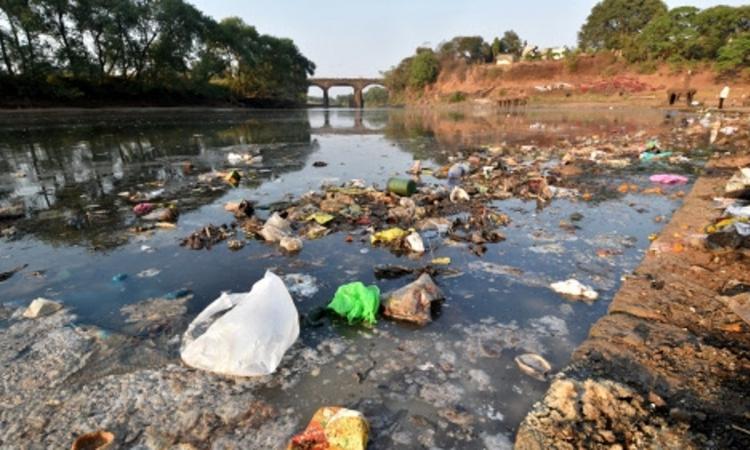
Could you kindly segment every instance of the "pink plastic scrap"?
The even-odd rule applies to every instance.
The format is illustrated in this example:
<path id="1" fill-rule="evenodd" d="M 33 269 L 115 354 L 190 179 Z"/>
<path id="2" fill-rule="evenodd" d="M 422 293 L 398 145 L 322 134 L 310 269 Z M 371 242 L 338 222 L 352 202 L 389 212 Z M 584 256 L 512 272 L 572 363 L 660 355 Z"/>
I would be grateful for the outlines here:
<path id="1" fill-rule="evenodd" d="M 650 177 L 651 182 L 669 185 L 680 185 L 685 184 L 689 181 L 688 178 L 680 175 L 670 174 L 655 174 Z"/>
<path id="2" fill-rule="evenodd" d="M 136 216 L 140 216 L 145 215 L 149 213 L 154 209 L 154 205 L 150 203 L 138 203 L 133 209 L 133 211 Z"/>

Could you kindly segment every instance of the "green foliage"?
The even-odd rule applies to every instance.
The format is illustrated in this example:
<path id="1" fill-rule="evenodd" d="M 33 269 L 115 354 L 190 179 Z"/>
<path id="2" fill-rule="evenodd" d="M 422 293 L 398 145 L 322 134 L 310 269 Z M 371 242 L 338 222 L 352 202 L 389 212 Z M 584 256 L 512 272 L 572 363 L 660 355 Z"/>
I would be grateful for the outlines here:
<path id="1" fill-rule="evenodd" d="M 459 91 L 456 91 L 449 95 L 448 99 L 447 99 L 449 103 L 458 103 L 462 102 L 466 100 L 466 96 L 463 92 Z"/>
<path id="2" fill-rule="evenodd" d="M 511 54 L 517 57 L 520 57 L 523 51 L 524 45 L 519 36 L 515 31 L 511 30 L 505 32 L 502 38 L 499 42 L 501 51 L 501 53 Z"/>
<path id="3" fill-rule="evenodd" d="M 699 11 L 696 7 L 681 7 L 670 10 L 667 14 L 661 14 L 650 21 L 637 38 L 632 54 L 627 55 L 629 60 L 633 61 L 648 58 L 654 58 L 664 60 L 697 59 L 702 57 L 702 50 L 699 44 L 700 33 L 696 21 Z"/>
<path id="4" fill-rule="evenodd" d="M 595 5 L 579 33 L 579 46 L 583 49 L 599 50 L 604 49 L 623 49 L 631 45 L 633 40 L 646 26 L 653 18 L 667 12 L 667 7 L 662 0 L 604 0 Z"/>
<path id="5" fill-rule="evenodd" d="M 483 40 L 482 36 L 458 36 L 440 45 L 438 49 L 438 53 L 441 59 L 462 59 L 469 63 L 486 63 L 492 61 L 493 54 L 492 47 Z"/>
<path id="6" fill-rule="evenodd" d="M 387 90 L 383 88 L 378 86 L 374 86 L 367 90 L 364 94 L 364 102 L 366 107 L 381 107 L 389 105 L 389 94 Z"/>
<path id="7" fill-rule="evenodd" d="M 108 84 L 112 79 L 129 81 L 118 85 L 134 88 L 133 96 L 144 89 L 161 88 L 163 92 L 194 92 L 196 96 L 207 94 L 224 96 L 228 88 L 239 101 L 247 98 L 275 102 L 295 102 L 303 100 L 307 87 L 306 76 L 313 73 L 314 65 L 304 57 L 290 40 L 261 35 L 253 28 L 237 18 L 226 19 L 218 23 L 183 0 L 3 0 L 0 4 L 0 75 L 23 78 L 22 86 L 31 80 L 41 84 L 51 77 L 74 80 L 91 85 L 81 92 L 96 92 L 96 86 Z M 225 86 L 217 90 L 208 85 Z M 40 84 L 39 90 L 47 92 Z"/>
<path id="8" fill-rule="evenodd" d="M 572 52 L 566 52 L 564 63 L 566 68 L 570 73 L 574 73 L 578 71 L 580 64 L 580 51 L 574 51 Z"/>
<path id="9" fill-rule="evenodd" d="M 412 88 L 421 89 L 430 84 L 436 81 L 440 70 L 440 64 L 435 54 L 430 50 L 421 50 L 414 58 L 409 66 L 408 85 Z"/>
<path id="10" fill-rule="evenodd" d="M 718 53 L 717 68 L 723 72 L 734 72 L 743 69 L 750 68 L 750 33 L 744 33 L 732 39 L 731 42 L 720 48 Z"/>

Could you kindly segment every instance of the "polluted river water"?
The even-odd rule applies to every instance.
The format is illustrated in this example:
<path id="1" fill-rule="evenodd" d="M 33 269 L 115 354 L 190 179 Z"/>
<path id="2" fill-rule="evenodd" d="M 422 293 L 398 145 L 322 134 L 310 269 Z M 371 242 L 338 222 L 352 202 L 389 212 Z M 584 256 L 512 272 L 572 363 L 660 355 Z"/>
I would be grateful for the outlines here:
<path id="1" fill-rule="evenodd" d="M 690 119 L 653 110 L 531 110 L 515 113 L 313 109 L 296 111 L 177 110 L 24 113 L 0 118 L 0 207 L 23 205 L 23 218 L 1 221 L 0 272 L 22 268 L 0 284 L 0 359 L 4 363 L 0 444 L 65 448 L 80 434 L 106 428 L 123 448 L 167 448 L 184 442 L 198 448 L 283 448 L 320 406 L 338 405 L 361 411 L 371 423 L 370 448 L 509 448 L 519 423 L 599 317 L 603 316 L 622 279 L 637 266 L 655 235 L 678 207 L 703 162 L 697 148 L 668 148 L 689 157 L 678 161 L 610 163 L 605 169 L 573 174 L 549 203 L 514 197 L 490 201 L 489 206 L 511 220 L 498 230 L 506 240 L 485 244 L 481 253 L 437 233 L 423 233 L 427 253 L 411 256 L 370 244 L 368 227 L 305 240 L 301 252 L 290 255 L 260 240 L 245 239 L 239 227 L 234 238 L 246 241 L 243 248 L 232 252 L 224 241 L 201 251 L 179 245 L 182 239 L 206 225 L 230 224 L 236 219 L 224 209 L 227 202 L 252 201 L 261 220 L 310 191 L 356 179 L 383 189 L 389 177 L 403 177 L 416 159 L 436 170 L 480 152 L 502 150 L 518 166 L 533 164 L 543 173 L 556 167 L 564 150 L 589 146 L 592 152 L 611 147 L 611 138 L 639 147 Z M 420 327 L 379 317 L 375 326 L 352 325 L 333 317 L 300 321 L 300 336 L 273 375 L 256 378 L 230 378 L 189 369 L 179 360 L 180 339 L 190 321 L 223 292 L 246 292 L 268 269 L 284 278 L 303 319 L 327 305 L 341 284 L 359 280 L 388 292 L 412 282 L 417 276 L 377 279 L 373 268 L 381 264 L 419 268 L 446 256 L 451 262 L 433 277 L 446 298 L 428 326 Z M 155 191 L 170 188 L 181 215 L 173 228 L 141 230 L 126 193 Z M 573 301 L 552 291 L 549 284 L 573 278 L 595 289 L 600 296 L 593 302 Z M 66 310 L 36 321 L 20 319 L 19 312 L 38 296 L 59 301 Z M 238 186 L 195 187 L 197 176 L 238 167 L 243 176 Z M 528 353 L 540 355 L 551 365 L 551 373 L 540 379 L 522 372 L 515 358 Z M 663 172 L 686 175 L 689 184 L 654 188 L 648 176 Z M 446 180 L 424 174 L 419 182 L 431 187 L 448 185 Z M 263 156 L 250 164 L 231 162 L 230 154 Z"/>

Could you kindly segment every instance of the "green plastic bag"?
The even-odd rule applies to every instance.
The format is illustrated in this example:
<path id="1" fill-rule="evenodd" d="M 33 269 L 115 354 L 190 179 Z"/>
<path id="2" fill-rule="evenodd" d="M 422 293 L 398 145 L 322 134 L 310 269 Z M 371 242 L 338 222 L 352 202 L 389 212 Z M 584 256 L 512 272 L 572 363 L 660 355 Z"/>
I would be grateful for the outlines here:
<path id="1" fill-rule="evenodd" d="M 376 324 L 376 316 L 380 303 L 380 290 L 376 285 L 366 286 L 361 282 L 354 282 L 340 286 L 337 290 L 333 299 L 327 307 L 333 310 L 339 315 L 346 318 L 350 324 L 359 320 L 366 322 L 371 325 Z"/>

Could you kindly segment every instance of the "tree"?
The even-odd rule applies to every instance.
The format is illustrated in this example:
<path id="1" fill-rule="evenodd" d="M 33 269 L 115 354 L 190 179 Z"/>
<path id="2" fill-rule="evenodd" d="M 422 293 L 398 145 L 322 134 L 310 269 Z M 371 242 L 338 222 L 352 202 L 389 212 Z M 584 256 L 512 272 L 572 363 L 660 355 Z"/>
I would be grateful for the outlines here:
<path id="1" fill-rule="evenodd" d="M 514 30 L 510 30 L 505 32 L 500 42 L 501 53 L 511 54 L 517 57 L 521 57 L 523 50 L 523 44 L 518 34 Z"/>
<path id="2" fill-rule="evenodd" d="M 742 68 L 750 67 L 750 33 L 746 33 L 733 38 L 734 39 L 718 50 L 717 68 L 724 72 L 735 71 Z"/>
<path id="3" fill-rule="evenodd" d="M 578 38 L 580 47 L 584 49 L 599 50 L 605 49 L 616 50 L 624 49 L 631 45 L 636 37 L 653 18 L 667 12 L 667 7 L 662 0 L 604 0 L 594 6 L 586 21 L 579 32 Z"/>
<path id="4" fill-rule="evenodd" d="M 365 106 L 372 107 L 379 107 L 388 105 L 389 96 L 387 90 L 379 86 L 375 86 L 368 89 L 364 94 L 364 100 Z"/>
<path id="5" fill-rule="evenodd" d="M 719 51 L 733 36 L 737 36 L 743 33 L 750 32 L 750 6 L 746 6 L 734 8 L 727 6 L 718 6 L 702 10 L 696 17 L 696 24 L 699 37 L 699 43 L 702 54 L 705 58 L 714 59 L 718 57 Z"/>
<path id="6" fill-rule="evenodd" d="M 696 21 L 700 9 L 693 7 L 680 7 L 671 10 L 666 14 L 661 14 L 650 21 L 637 38 L 633 53 L 628 55 L 630 60 L 647 59 L 701 59 L 702 51 L 699 41 L 700 35 Z"/>
<path id="7" fill-rule="evenodd" d="M 410 65 L 408 83 L 410 87 L 420 89 L 435 82 L 439 73 L 440 65 L 435 53 L 429 49 L 421 49 L 414 58 Z"/>
<path id="8" fill-rule="evenodd" d="M 463 59 L 470 63 L 477 63 L 490 62 L 492 59 L 492 49 L 484 40 L 481 36 L 458 36 L 440 45 L 438 52 L 440 55 L 441 59 Z"/>
<path id="9" fill-rule="evenodd" d="M 503 53 L 501 40 L 497 37 L 495 37 L 491 46 L 492 54 L 493 58 L 497 56 L 499 54 Z"/>

